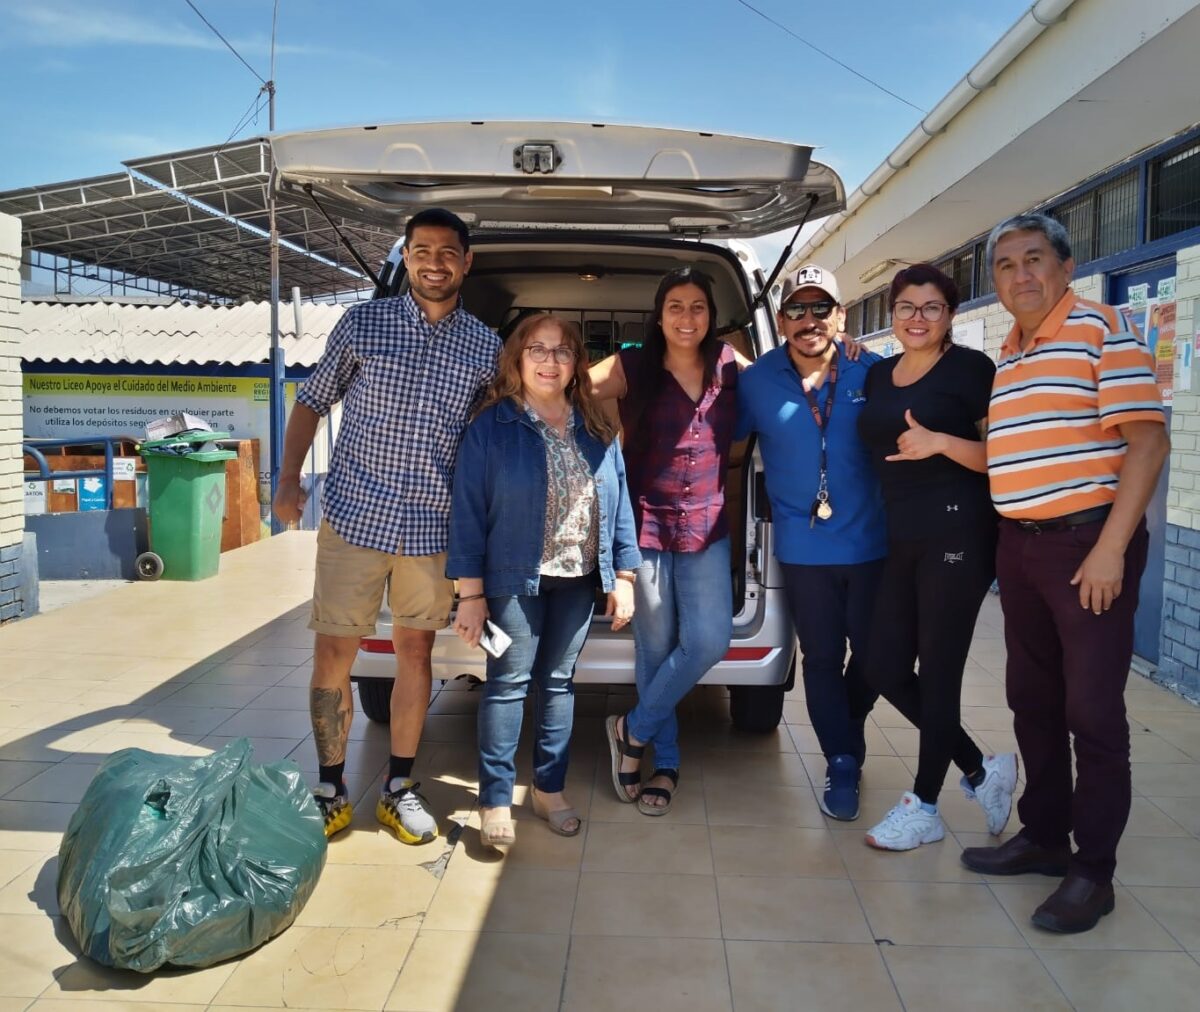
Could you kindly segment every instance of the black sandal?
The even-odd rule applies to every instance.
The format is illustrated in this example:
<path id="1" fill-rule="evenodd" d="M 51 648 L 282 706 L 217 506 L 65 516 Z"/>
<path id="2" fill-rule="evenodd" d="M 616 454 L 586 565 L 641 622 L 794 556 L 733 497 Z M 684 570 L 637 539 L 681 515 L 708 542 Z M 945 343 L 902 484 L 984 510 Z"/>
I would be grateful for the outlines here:
<path id="1" fill-rule="evenodd" d="M 616 715 L 611 715 L 606 718 L 606 734 L 610 751 L 612 782 L 619 801 L 626 803 L 633 803 L 638 800 L 640 793 L 632 796 L 624 789 L 628 786 L 640 786 L 641 776 L 640 771 L 623 772 L 620 767 L 623 757 L 642 759 L 645 745 L 632 745 L 627 739 L 620 736 L 617 729 L 618 722 L 621 718 Z M 627 722 L 625 732 L 628 736 Z"/>
<path id="2" fill-rule="evenodd" d="M 655 770 L 649 779 L 664 777 L 670 779 L 672 783 L 672 789 L 648 786 L 642 788 L 637 801 L 639 813 L 649 816 L 661 816 L 667 814 L 671 807 L 673 798 L 673 791 L 677 789 L 679 778 L 678 770 L 661 768 Z M 644 800 L 648 797 L 665 799 L 665 803 L 660 805 L 648 803 Z"/>

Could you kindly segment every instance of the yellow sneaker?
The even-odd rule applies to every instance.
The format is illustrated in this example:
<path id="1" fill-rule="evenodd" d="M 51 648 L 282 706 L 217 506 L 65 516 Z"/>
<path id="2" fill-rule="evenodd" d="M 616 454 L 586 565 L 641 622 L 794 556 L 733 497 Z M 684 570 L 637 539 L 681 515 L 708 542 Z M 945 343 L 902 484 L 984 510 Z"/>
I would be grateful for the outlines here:
<path id="1" fill-rule="evenodd" d="M 385 789 L 377 804 L 376 817 L 379 822 L 393 831 L 401 842 L 412 845 L 428 843 L 438 837 L 437 824 L 425 800 L 417 791 L 419 784 L 409 779 L 391 781 L 397 785 L 395 790 Z"/>
<path id="2" fill-rule="evenodd" d="M 347 828 L 351 822 L 353 810 L 347 795 L 338 793 L 334 784 L 320 783 L 313 789 L 313 796 L 322 814 L 324 822 L 324 832 L 327 839 Z"/>

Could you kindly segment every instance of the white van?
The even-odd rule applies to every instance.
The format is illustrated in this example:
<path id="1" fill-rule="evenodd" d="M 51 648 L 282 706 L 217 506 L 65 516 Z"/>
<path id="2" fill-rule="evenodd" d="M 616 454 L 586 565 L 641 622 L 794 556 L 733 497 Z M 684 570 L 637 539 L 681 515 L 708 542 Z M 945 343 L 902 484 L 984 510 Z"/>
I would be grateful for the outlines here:
<path id="1" fill-rule="evenodd" d="M 504 336 L 526 314 L 547 309 L 578 320 L 594 360 L 641 342 L 659 279 L 672 268 L 694 264 L 713 277 L 719 329 L 750 359 L 779 343 L 767 290 L 773 278 L 765 278 L 744 239 L 779 231 L 834 212 L 844 206 L 844 185 L 833 170 L 811 159 L 811 147 L 697 132 L 604 124 L 476 122 L 369 126 L 275 135 L 272 142 L 280 196 L 347 219 L 381 225 L 401 236 L 408 217 L 430 206 L 456 212 L 470 227 L 474 261 L 461 293 L 467 309 Z M 772 528 L 759 455 L 751 443 L 736 446 L 727 483 L 733 561 L 734 629 L 728 654 L 702 681 L 730 687 L 731 719 L 739 729 L 762 732 L 775 729 L 794 678 L 795 640 L 772 550 Z M 609 620 L 598 614 L 575 671 L 580 683 L 634 682 L 634 643 L 630 630 L 613 633 Z M 387 722 L 394 670 L 390 623 L 385 613 L 374 636 L 364 639 L 354 670 L 363 710 L 373 720 Z M 437 635 L 433 657 L 435 679 L 483 673 L 485 657 L 447 629 Z M 377 297 L 402 295 L 408 284 L 397 244 L 378 275 Z"/>

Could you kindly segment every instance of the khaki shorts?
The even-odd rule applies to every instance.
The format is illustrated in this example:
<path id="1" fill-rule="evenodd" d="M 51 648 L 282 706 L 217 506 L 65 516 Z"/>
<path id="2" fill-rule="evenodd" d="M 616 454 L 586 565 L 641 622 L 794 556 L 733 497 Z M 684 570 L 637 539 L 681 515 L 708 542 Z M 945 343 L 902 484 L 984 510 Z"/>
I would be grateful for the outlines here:
<path id="1" fill-rule="evenodd" d="M 318 633 L 344 637 L 360 637 L 374 634 L 386 586 L 393 625 L 408 629 L 435 630 L 447 627 L 454 598 L 453 582 L 445 577 L 446 553 L 418 556 L 390 555 L 384 552 L 349 544 L 334 531 L 327 521 L 322 521 L 318 532 L 316 568 L 310 628 Z"/>

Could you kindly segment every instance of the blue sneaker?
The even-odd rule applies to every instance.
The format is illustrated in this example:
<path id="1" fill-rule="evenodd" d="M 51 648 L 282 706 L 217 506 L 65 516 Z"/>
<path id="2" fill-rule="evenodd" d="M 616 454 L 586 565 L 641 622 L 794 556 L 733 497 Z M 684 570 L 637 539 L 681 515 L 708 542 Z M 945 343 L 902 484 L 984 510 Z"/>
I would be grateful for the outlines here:
<path id="1" fill-rule="evenodd" d="M 859 816 L 859 784 L 861 777 L 859 764 L 852 755 L 836 755 L 829 758 L 827 768 L 824 792 L 819 801 L 821 810 L 831 818 L 841 821 L 853 821 Z"/>

